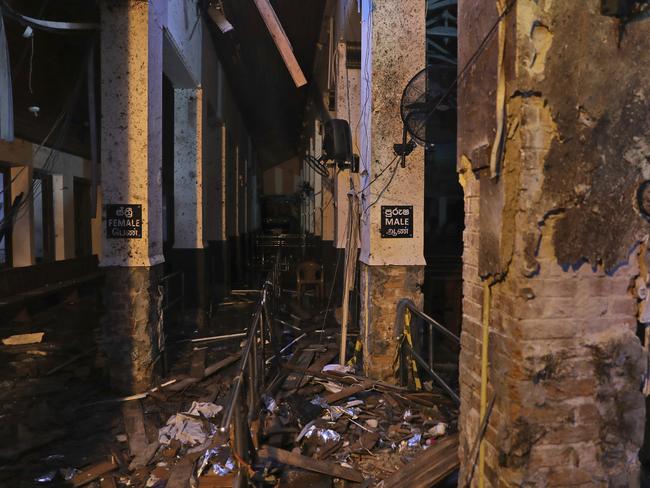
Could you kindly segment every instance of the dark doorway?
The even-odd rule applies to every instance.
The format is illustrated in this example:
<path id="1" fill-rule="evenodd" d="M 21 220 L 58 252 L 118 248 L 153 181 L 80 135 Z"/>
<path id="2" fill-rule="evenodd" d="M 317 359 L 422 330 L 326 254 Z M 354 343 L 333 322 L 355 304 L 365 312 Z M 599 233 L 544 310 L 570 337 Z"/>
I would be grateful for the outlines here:
<path id="1" fill-rule="evenodd" d="M 435 130 L 437 143 L 426 149 L 425 163 L 425 257 L 427 264 L 425 272 L 425 311 L 456 334 L 460 334 L 462 315 L 462 261 L 464 218 L 463 190 L 459 183 L 456 168 L 456 123 L 451 118 L 433 122 L 430 129 Z M 431 1 L 427 1 L 427 64 L 436 68 L 429 72 L 440 75 L 440 79 L 435 79 L 443 86 L 451 85 L 456 77 L 458 56 L 457 29 L 457 1 Z M 448 97 L 448 103 L 455 103 L 456 95 L 455 90 Z M 444 131 L 440 131 L 440 122 L 445 124 Z"/>
<path id="2" fill-rule="evenodd" d="M 170 80 L 165 76 L 163 76 L 162 131 L 162 183 L 163 205 L 163 246 L 166 263 L 169 261 L 169 251 L 172 249 L 174 240 L 174 89 Z"/>
<path id="3" fill-rule="evenodd" d="M 2 194 L 0 197 L 0 268 L 11 266 L 11 218 L 9 210 L 11 206 L 11 180 L 9 168 L 0 166 L 0 189 L 2 189 Z"/>
<path id="4" fill-rule="evenodd" d="M 92 255 L 91 209 L 90 186 L 90 181 L 79 177 L 75 177 L 74 182 L 74 211 L 75 233 L 75 253 L 76 257 L 88 256 Z"/>
<path id="5" fill-rule="evenodd" d="M 33 174 L 32 188 L 33 210 L 33 222 L 35 249 L 35 257 L 36 263 L 51 262 L 55 260 L 55 240 L 54 217 L 54 200 L 52 180 L 52 176 L 46 173 L 35 170 Z"/>

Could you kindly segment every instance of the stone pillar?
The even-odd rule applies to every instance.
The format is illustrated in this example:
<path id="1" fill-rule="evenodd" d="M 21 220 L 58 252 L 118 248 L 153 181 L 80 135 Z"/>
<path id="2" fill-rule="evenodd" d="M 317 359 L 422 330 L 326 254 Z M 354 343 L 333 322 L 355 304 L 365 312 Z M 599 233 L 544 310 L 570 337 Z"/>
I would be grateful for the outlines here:
<path id="1" fill-rule="evenodd" d="M 65 212 L 64 189 L 64 179 L 62 174 L 52 174 L 53 201 L 54 234 L 55 244 L 55 260 L 65 260 Z"/>
<path id="2" fill-rule="evenodd" d="M 484 441 L 485 467 L 477 469 L 473 483 L 491 487 L 548 486 L 638 486 L 638 451 L 643 439 L 645 409 L 641 386 L 647 375 L 647 357 L 635 332 L 647 297 L 649 220 L 640 215 L 636 192 L 650 177 L 650 69 L 647 24 L 630 22 L 621 36 L 618 26 L 621 20 L 601 15 L 601 1 L 563 2 L 520 0 L 505 22 L 506 111 L 504 151 L 491 170 L 489 162 L 495 131 L 495 91 L 498 59 L 495 39 L 459 87 L 459 167 L 465 191 L 466 224 L 463 263 L 464 298 L 460 371 L 461 395 L 461 480 L 471 466 L 470 453 L 480 427 L 481 349 L 487 345 L 487 398 L 497 398 Z M 494 0 L 461 4 L 459 30 L 473 33 L 460 39 L 460 67 L 469 59 L 497 18 Z M 587 69 L 575 69 L 576 59 L 588 60 Z M 488 344 L 483 344 L 483 328 L 489 332 Z"/>
<path id="3" fill-rule="evenodd" d="M 104 334 L 111 367 L 110 373 L 113 386 L 126 391 L 139 391 L 152 385 L 162 342 L 161 279 L 163 258 L 161 169 L 162 63 L 162 36 L 161 21 L 157 14 L 162 1 L 143 2 L 135 0 L 106 0 L 101 3 L 101 52 L 102 130 L 101 153 L 104 214 L 108 205 L 134 204 L 142 206 L 142 236 L 138 238 L 108 238 L 105 231 L 100 264 L 106 270 Z"/>
<path id="4" fill-rule="evenodd" d="M 175 270 L 183 270 L 185 277 L 186 305 L 196 307 L 198 311 L 205 309 L 208 300 L 207 265 L 207 252 L 204 236 L 204 219 L 203 134 L 203 94 L 201 88 L 176 88 L 174 93 L 174 244 L 170 259 Z"/>
<path id="5" fill-rule="evenodd" d="M 35 251 L 34 234 L 33 211 L 33 200 L 32 189 L 33 181 L 32 177 L 33 173 L 31 166 L 15 166 L 10 168 L 11 190 L 12 204 L 18 196 L 22 194 L 22 202 L 20 205 L 20 210 L 16 213 L 11 235 L 12 241 L 12 267 L 21 267 L 30 266 L 35 264 Z"/>
<path id="6" fill-rule="evenodd" d="M 422 148 L 417 148 L 407 159 L 405 168 L 400 167 L 393 150 L 393 144 L 402 142 L 402 125 L 400 114 L 400 100 L 402 91 L 412 76 L 425 66 L 425 2 L 414 0 L 395 2 L 391 0 L 378 0 L 362 4 L 362 58 L 361 77 L 362 123 L 360 128 L 362 201 L 361 206 L 361 327 L 364 351 L 364 367 L 366 374 L 374 378 L 392 379 L 398 332 L 394 329 L 396 305 L 399 298 L 411 298 L 418 306 L 422 306 L 421 286 L 424 280 L 423 231 L 424 173 L 424 154 Z M 381 235 L 381 211 L 383 206 L 407 206 L 412 220 L 412 236 L 404 238 L 388 238 Z"/>

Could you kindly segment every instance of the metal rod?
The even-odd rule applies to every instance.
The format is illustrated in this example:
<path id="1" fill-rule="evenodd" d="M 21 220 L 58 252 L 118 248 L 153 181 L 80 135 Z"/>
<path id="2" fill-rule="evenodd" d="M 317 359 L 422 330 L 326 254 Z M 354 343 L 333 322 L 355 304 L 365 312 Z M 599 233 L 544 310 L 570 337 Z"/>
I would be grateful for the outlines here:
<path id="1" fill-rule="evenodd" d="M 251 347 L 253 347 L 255 342 L 255 336 L 263 307 L 265 292 L 263 292 L 262 297 L 256 309 L 244 348 L 240 362 L 240 367 L 233 389 L 233 393 L 230 399 L 225 412 L 220 429 L 223 432 L 227 431 L 231 421 L 233 413 L 233 409 L 237 402 L 242 383 L 251 351 Z M 267 285 L 265 283 L 264 289 L 265 291 Z"/>
<path id="2" fill-rule="evenodd" d="M 434 366 L 434 334 L 433 325 L 430 323 L 428 323 L 429 327 L 429 365 L 432 370 L 433 370 Z"/>
<path id="3" fill-rule="evenodd" d="M 460 338 L 454 334 L 434 319 L 426 314 L 418 310 L 415 306 L 410 303 L 407 303 L 406 306 L 414 315 L 420 318 L 428 323 L 448 338 L 454 341 L 455 343 L 460 344 Z"/>
<path id="4" fill-rule="evenodd" d="M 239 333 L 236 333 L 224 335 L 207 337 L 197 338 L 185 340 L 179 342 L 188 342 L 197 343 L 202 342 L 219 341 L 223 341 L 236 338 L 246 337 L 248 334 L 248 332 L 243 332 Z"/>
<path id="5" fill-rule="evenodd" d="M 407 348 L 409 352 L 416 361 L 433 379 L 457 404 L 460 404 L 460 399 L 458 396 L 437 373 L 430 368 L 425 360 L 414 351 L 412 347 L 405 342 L 403 346 Z"/>
<path id="6" fill-rule="evenodd" d="M 282 354 L 294 344 L 306 337 L 307 335 L 308 334 L 304 333 L 302 335 L 295 339 L 286 346 L 279 351 L 279 354 Z M 265 362 L 268 364 L 274 359 L 276 358 L 276 355 L 275 355 L 271 357 Z"/>

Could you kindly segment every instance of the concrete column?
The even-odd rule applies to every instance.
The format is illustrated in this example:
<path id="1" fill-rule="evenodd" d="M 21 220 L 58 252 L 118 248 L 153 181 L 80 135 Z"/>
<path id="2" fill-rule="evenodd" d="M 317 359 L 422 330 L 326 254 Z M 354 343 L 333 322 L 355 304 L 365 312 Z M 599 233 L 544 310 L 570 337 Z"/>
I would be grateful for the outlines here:
<path id="1" fill-rule="evenodd" d="M 65 216 L 64 193 L 64 179 L 62 174 L 52 174 L 53 201 L 54 234 L 55 244 L 55 260 L 65 260 Z"/>
<path id="2" fill-rule="evenodd" d="M 459 168 L 465 192 L 465 247 L 463 259 L 463 325 L 460 365 L 461 403 L 461 480 L 471 467 L 470 455 L 488 399 L 496 398 L 483 447 L 485 464 L 478 466 L 473 480 L 485 487 L 556 486 L 639 487 L 638 452 L 644 438 L 645 408 L 641 385 L 648 391 L 647 357 L 636 331 L 647 327 L 649 223 L 639 208 L 648 202 L 645 184 L 649 184 L 650 110 L 650 42 L 644 22 L 627 22 L 624 36 L 619 34 L 620 20 L 601 14 L 601 1 L 559 2 L 520 0 L 505 21 L 505 149 L 492 168 L 489 162 L 496 126 L 497 38 L 459 86 Z M 460 39 L 460 66 L 469 60 L 497 18 L 494 0 L 460 4 L 459 30 L 473 33 Z M 598 60 L 597 67 L 575 70 L 575 59 Z"/>
<path id="3" fill-rule="evenodd" d="M 226 295 L 230 286 L 231 279 L 230 268 L 230 256 L 228 234 L 228 194 L 227 190 L 228 186 L 228 179 L 227 128 L 225 123 L 221 123 L 218 130 L 218 135 L 219 145 L 217 167 L 217 180 L 215 183 L 217 186 L 217 220 L 216 224 L 217 230 L 216 234 L 215 265 L 215 280 L 218 286 L 216 291 L 218 300 L 222 298 Z"/>
<path id="4" fill-rule="evenodd" d="M 360 154 L 359 136 L 361 124 L 360 119 L 361 102 L 360 81 L 360 70 L 347 67 L 346 42 L 338 42 L 337 48 L 336 117 L 348 121 L 351 127 L 353 142 L 353 153 Z M 346 247 L 346 228 L 348 217 L 348 199 L 347 195 L 350 190 L 351 180 L 357 190 L 360 188 L 358 175 L 352 173 L 348 170 L 341 170 L 336 172 L 334 180 L 334 198 L 333 203 L 335 215 L 334 236 L 334 243 L 336 248 L 342 250 Z"/>
<path id="5" fill-rule="evenodd" d="M 362 18 L 362 31 L 361 116 L 362 121 L 359 139 L 361 146 L 361 186 L 363 190 L 361 206 L 361 327 L 364 350 L 364 370 L 371 378 L 392 379 L 398 332 L 394 328 L 396 303 L 401 298 L 411 298 L 418 306 L 422 305 L 421 287 L 424 277 L 424 265 L 423 248 L 424 156 L 422 148 L 417 148 L 407 159 L 405 168 L 400 167 L 393 150 L 393 144 L 401 142 L 403 125 L 400 116 L 400 100 L 403 89 L 414 74 L 425 66 L 425 2 L 418 0 L 395 2 L 391 0 L 377 0 L 363 3 Z M 384 206 L 412 206 L 413 233 L 411 238 L 381 238 L 381 211 Z"/>
<path id="6" fill-rule="evenodd" d="M 155 377 L 154 363 L 158 357 L 162 340 L 161 283 L 163 257 L 161 168 L 162 128 L 162 29 L 158 11 L 164 5 L 161 0 L 146 2 L 134 0 L 106 0 L 101 3 L 101 51 L 102 129 L 101 153 L 104 211 L 110 204 L 134 204 L 142 206 L 142 238 L 108 238 L 105 231 L 100 263 L 107 271 L 105 304 L 107 312 L 104 318 L 105 339 L 111 364 L 111 378 L 115 386 L 124 390 L 140 390 L 151 385 Z"/>
<path id="7" fill-rule="evenodd" d="M 204 110 L 202 88 L 176 88 L 174 94 L 174 243 L 170 258 L 173 269 L 184 271 L 187 297 L 186 304 L 199 310 L 204 309 L 208 300 L 207 265 L 207 248 L 204 238 L 204 206 L 203 114 Z"/>
<path id="8" fill-rule="evenodd" d="M 15 267 L 21 267 L 30 266 L 35 264 L 35 248 L 34 237 L 32 187 L 33 181 L 32 177 L 33 173 L 31 166 L 15 166 L 10 169 L 12 204 L 18 195 L 22 194 L 22 202 L 19 210 L 16 214 L 12 230 L 12 265 Z"/>

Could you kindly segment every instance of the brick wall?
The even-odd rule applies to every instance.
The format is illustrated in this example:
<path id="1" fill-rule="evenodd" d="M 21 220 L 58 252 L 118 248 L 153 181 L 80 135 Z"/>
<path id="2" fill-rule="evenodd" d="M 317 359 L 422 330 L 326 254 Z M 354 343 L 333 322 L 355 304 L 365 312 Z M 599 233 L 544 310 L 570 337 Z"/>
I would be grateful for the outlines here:
<path id="1" fill-rule="evenodd" d="M 648 40 L 637 26 L 630 27 L 618 48 L 614 20 L 600 16 L 600 1 L 559 2 L 520 0 L 507 25 L 517 32 L 509 34 L 509 51 L 507 144 L 499 180 L 502 199 L 486 199 L 486 173 L 471 160 L 476 148 L 461 138 L 459 167 L 464 184 L 466 219 L 464 261 L 463 329 L 460 372 L 461 388 L 461 459 L 466 461 L 479 427 L 483 284 L 479 271 L 482 253 L 490 252 L 499 263 L 480 271 L 497 281 L 492 289 L 489 353 L 489 395 L 496 391 L 496 404 L 486 436 L 486 486 L 636 486 L 638 474 L 637 453 L 642 441 L 646 410 L 640 389 L 646 370 L 646 356 L 636 333 L 641 291 L 647 286 L 645 245 L 649 224 L 640 218 L 634 204 L 635 189 L 650 173 L 650 164 L 631 156 L 641 141 L 650 141 L 648 72 L 638 73 L 634 57 L 647 57 Z M 481 209 L 499 210 L 496 244 L 481 233 Z M 471 97 L 476 90 L 466 84 L 460 87 Z M 644 93 L 631 102 L 628 92 Z"/>

